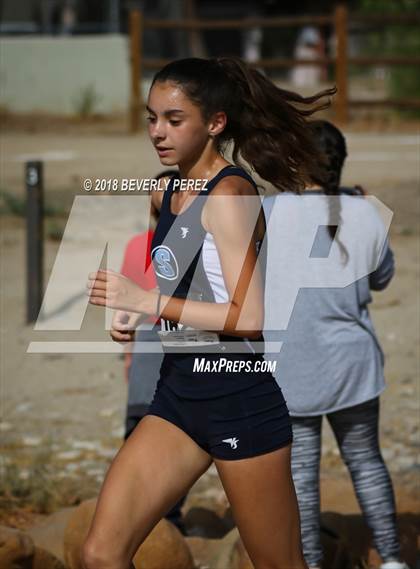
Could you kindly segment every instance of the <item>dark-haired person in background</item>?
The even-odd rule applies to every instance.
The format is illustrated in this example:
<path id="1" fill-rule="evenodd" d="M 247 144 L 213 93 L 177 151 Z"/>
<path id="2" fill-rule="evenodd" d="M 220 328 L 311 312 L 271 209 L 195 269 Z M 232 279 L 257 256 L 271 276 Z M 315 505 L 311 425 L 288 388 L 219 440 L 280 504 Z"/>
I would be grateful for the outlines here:
<path id="1" fill-rule="evenodd" d="M 265 332 L 266 339 L 284 340 L 284 344 L 276 357 L 277 364 L 275 375 L 283 390 L 292 419 L 294 440 L 292 450 L 292 471 L 299 504 L 304 555 L 310 569 L 320 568 L 322 561 L 320 526 L 320 497 L 319 486 L 322 420 L 325 415 L 333 431 L 342 457 L 349 470 L 359 505 L 372 532 L 375 545 L 383 561 L 380 569 L 409 569 L 400 559 L 400 546 L 397 532 L 394 493 L 389 473 L 381 454 L 378 437 L 379 397 L 385 387 L 383 368 L 384 358 L 367 308 L 372 299 L 369 290 L 384 290 L 394 274 L 394 261 L 383 223 L 376 208 L 366 199 L 360 189 L 340 187 L 341 173 L 347 153 L 345 139 L 336 127 L 325 121 L 313 121 L 311 125 L 320 149 L 326 156 L 328 175 L 323 183 L 314 178 L 302 197 L 287 193 L 265 199 L 264 204 L 267 217 L 277 205 L 276 223 L 282 226 L 284 241 L 277 243 L 276 261 L 283 250 L 293 256 L 293 225 L 299 219 L 298 232 L 302 235 L 313 230 L 311 219 L 334 219 L 318 233 L 319 241 L 314 242 L 311 256 L 345 258 L 346 270 L 354 272 L 356 282 L 343 288 L 305 288 L 300 290 L 286 331 L 278 333 Z M 374 265 L 373 257 L 379 243 L 385 243 L 376 271 L 357 279 L 357 269 L 361 264 Z M 278 279 L 284 278 L 282 267 L 287 266 L 287 287 L 300 277 L 299 270 L 294 271 L 287 261 L 278 264 Z M 323 263 L 312 264 L 315 279 L 322 281 L 326 270 Z M 360 232 L 357 238 L 360 245 L 355 254 L 346 255 L 356 231 Z"/>

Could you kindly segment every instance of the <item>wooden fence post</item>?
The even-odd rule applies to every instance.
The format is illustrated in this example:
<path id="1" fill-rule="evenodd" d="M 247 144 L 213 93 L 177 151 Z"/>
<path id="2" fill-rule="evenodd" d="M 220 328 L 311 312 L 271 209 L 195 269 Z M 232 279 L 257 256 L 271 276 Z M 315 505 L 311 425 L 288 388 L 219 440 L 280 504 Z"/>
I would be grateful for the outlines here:
<path id="1" fill-rule="evenodd" d="M 130 69 L 131 79 L 130 102 L 130 132 L 135 133 L 139 130 L 140 115 L 142 104 L 141 83 L 142 85 L 142 44 L 143 40 L 142 36 L 143 16 L 139 9 L 132 9 L 129 14 L 130 55 Z"/>
<path id="2" fill-rule="evenodd" d="M 337 122 L 346 123 L 349 117 L 348 114 L 348 55 L 347 51 L 348 27 L 348 11 L 346 5 L 338 5 L 335 10 L 334 19 L 335 24 L 336 46 L 336 57 L 335 74 L 337 89 L 337 93 L 335 101 L 335 109 Z"/>

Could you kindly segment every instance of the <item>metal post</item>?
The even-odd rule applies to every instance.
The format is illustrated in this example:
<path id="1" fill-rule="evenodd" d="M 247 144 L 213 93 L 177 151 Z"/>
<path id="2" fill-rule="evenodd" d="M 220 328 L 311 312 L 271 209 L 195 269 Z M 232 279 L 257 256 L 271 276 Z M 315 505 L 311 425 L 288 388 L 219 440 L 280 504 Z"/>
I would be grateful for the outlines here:
<path id="1" fill-rule="evenodd" d="M 142 33 L 143 19 L 141 11 L 137 9 L 130 10 L 129 19 L 130 51 L 131 75 L 130 113 L 130 131 L 134 133 L 138 132 L 139 128 L 141 101 L 142 66 Z"/>
<path id="2" fill-rule="evenodd" d="M 336 82 L 337 86 L 336 107 L 336 118 L 339 123 L 346 123 L 348 120 L 348 87 L 347 83 L 348 73 L 348 58 L 347 49 L 348 27 L 348 11 L 346 5 L 338 5 L 335 10 L 334 21 L 335 19 L 335 31 L 337 44 L 336 47 Z"/>
<path id="3" fill-rule="evenodd" d="M 26 162 L 25 176 L 27 193 L 26 206 L 26 253 L 27 279 L 27 312 L 26 319 L 27 323 L 34 322 L 37 318 L 41 307 L 43 290 L 43 181 L 43 165 L 41 161 Z"/>

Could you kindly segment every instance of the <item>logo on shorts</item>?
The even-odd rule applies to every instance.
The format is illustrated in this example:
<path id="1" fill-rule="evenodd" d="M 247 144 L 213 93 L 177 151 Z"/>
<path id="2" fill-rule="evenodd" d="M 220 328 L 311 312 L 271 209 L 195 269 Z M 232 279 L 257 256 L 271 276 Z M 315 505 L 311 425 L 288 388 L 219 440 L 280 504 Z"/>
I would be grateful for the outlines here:
<path id="1" fill-rule="evenodd" d="M 182 237 L 184 239 L 186 238 L 188 233 L 189 233 L 189 228 L 187 227 L 181 227 Z"/>
<path id="2" fill-rule="evenodd" d="M 239 441 L 240 440 L 235 437 L 233 438 L 224 439 L 222 442 L 224 442 L 230 444 L 232 449 L 237 449 L 237 444 Z"/>

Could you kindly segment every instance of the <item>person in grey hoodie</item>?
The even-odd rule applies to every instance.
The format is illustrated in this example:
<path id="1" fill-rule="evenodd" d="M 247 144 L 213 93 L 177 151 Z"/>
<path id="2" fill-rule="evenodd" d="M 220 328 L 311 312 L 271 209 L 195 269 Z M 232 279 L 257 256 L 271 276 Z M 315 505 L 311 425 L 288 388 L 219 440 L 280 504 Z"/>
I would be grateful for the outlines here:
<path id="1" fill-rule="evenodd" d="M 375 545 L 383 561 L 380 569 L 409 569 L 401 560 L 392 481 L 381 454 L 378 436 L 379 398 L 385 387 L 383 368 L 384 357 L 369 315 L 368 304 L 372 301 L 370 290 L 384 290 L 394 275 L 394 257 L 388 243 L 386 227 L 377 209 L 359 188 L 340 188 L 341 171 L 347 154 L 345 139 L 336 127 L 325 121 L 313 121 L 312 127 L 325 156 L 329 182 L 322 187 L 315 179 L 301 195 L 287 193 L 265 198 L 264 205 L 269 231 L 267 266 L 269 271 L 265 302 L 270 324 L 264 334 L 266 341 L 282 342 L 280 352 L 267 354 L 267 358 L 276 361 L 275 376 L 285 395 L 293 426 L 292 471 L 299 505 L 304 556 L 310 569 L 321 567 L 323 555 L 321 544 L 319 484 L 322 422 L 325 415 L 333 431 L 342 457 L 349 471 L 360 507 L 372 532 Z M 305 262 L 298 262 L 304 250 L 309 253 Z M 290 302 L 290 314 L 285 314 L 285 306 Z M 350 280 L 348 286 L 342 286 L 344 277 Z M 310 248 L 303 245 L 310 242 Z"/>

